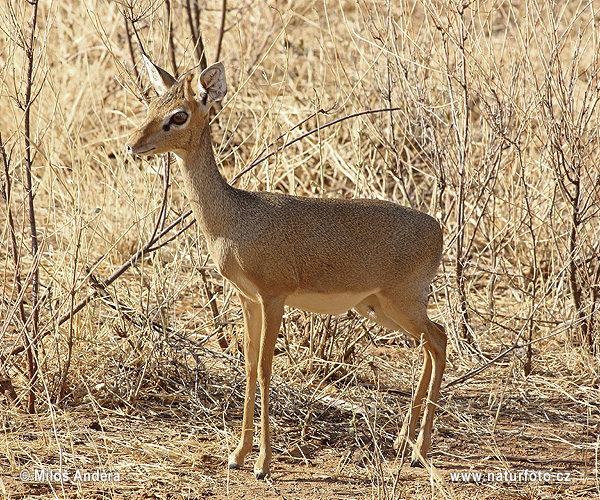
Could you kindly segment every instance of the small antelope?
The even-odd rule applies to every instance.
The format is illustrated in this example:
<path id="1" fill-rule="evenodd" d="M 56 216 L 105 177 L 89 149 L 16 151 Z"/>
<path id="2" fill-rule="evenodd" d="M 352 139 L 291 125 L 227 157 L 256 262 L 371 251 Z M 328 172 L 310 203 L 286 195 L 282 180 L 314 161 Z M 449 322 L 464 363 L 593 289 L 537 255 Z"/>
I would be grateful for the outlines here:
<path id="1" fill-rule="evenodd" d="M 192 87 L 192 75 L 183 76 L 179 81 L 144 57 L 148 78 L 159 96 L 150 103 L 146 120 L 130 137 L 127 148 L 131 154 L 150 155 L 173 152 L 178 158 L 184 181 L 184 189 L 190 201 L 199 228 L 206 238 L 208 249 L 220 273 L 230 281 L 238 292 L 245 324 L 244 348 L 246 379 L 243 425 L 239 444 L 229 458 L 229 468 L 240 468 L 252 447 L 255 398 L 257 375 L 261 393 L 261 428 L 260 451 L 253 470 L 257 478 L 262 479 L 270 473 L 271 450 L 268 401 L 273 355 L 285 305 L 317 313 L 339 314 L 351 309 L 391 330 L 403 330 L 424 345 L 424 361 L 416 393 L 393 447 L 403 451 L 409 442 L 413 444 L 412 465 L 417 466 L 424 460 L 430 447 L 434 414 L 446 361 L 446 337 L 443 327 L 431 321 L 426 313 L 429 288 L 441 260 L 442 232 L 438 223 L 428 215 L 391 202 L 375 200 L 316 199 L 265 192 L 249 192 L 230 186 L 219 173 L 213 152 L 209 122 L 209 111 L 213 103 L 222 99 L 227 90 L 224 67 L 219 61 L 200 73 L 196 95 Z M 418 439 L 413 443 L 418 418 L 423 408 L 424 412 Z"/>

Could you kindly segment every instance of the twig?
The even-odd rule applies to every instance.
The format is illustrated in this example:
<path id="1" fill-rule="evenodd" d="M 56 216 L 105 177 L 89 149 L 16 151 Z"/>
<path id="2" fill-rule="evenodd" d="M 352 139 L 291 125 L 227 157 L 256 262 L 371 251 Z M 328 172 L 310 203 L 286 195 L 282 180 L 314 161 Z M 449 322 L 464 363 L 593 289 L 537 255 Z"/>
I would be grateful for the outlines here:
<path id="1" fill-rule="evenodd" d="M 144 322 L 136 318 L 136 311 L 111 296 L 107 290 L 105 284 L 97 279 L 89 269 L 88 271 L 89 279 L 93 287 L 106 305 L 116 311 L 127 321 L 139 327 L 148 325 L 152 331 L 161 334 L 161 338 L 166 339 L 167 344 L 181 351 L 176 345 L 183 343 L 187 345 L 184 349 L 189 351 L 192 355 L 197 363 L 201 363 L 196 353 L 187 346 L 193 345 L 194 349 L 199 349 L 215 358 L 224 359 L 230 362 L 236 362 L 234 370 L 241 373 L 237 365 L 238 359 L 232 356 L 226 354 L 220 355 L 196 342 L 178 333 L 169 327 L 147 318 Z"/>
<path id="2" fill-rule="evenodd" d="M 128 18 L 123 11 L 123 17 L 125 26 L 125 30 L 128 48 L 132 62 L 133 70 L 135 74 L 136 81 L 139 81 L 140 76 L 136 64 L 134 52 L 133 45 L 131 41 L 131 34 L 129 29 Z"/>
<path id="3" fill-rule="evenodd" d="M 171 154 L 168 153 L 162 157 L 163 169 L 163 194 L 159 213 L 155 227 L 149 240 L 155 240 L 156 235 L 159 230 L 163 230 L 166 221 L 168 192 L 170 184 L 170 172 Z"/>
<path id="4" fill-rule="evenodd" d="M 220 57 L 222 44 L 225 28 L 225 22 L 227 10 L 227 0 L 222 0 L 221 17 L 219 30 L 218 35 L 216 54 L 215 61 L 219 61 Z"/>
<path id="5" fill-rule="evenodd" d="M 335 104 L 326 109 L 320 109 L 312 113 L 307 117 L 302 120 L 285 132 L 281 134 L 275 139 L 261 150 L 261 151 L 257 156 L 261 156 L 279 141 L 285 137 L 289 136 L 291 132 L 313 118 L 319 114 L 323 114 L 328 115 L 330 111 L 334 109 L 336 106 Z M 243 172 L 234 177 L 230 182 L 231 185 L 239 178 L 237 177 L 245 172 Z M 321 129 L 325 127 L 320 127 Z M 261 157 L 261 161 L 263 161 Z"/>
<path id="6" fill-rule="evenodd" d="M 178 75 L 178 70 L 176 62 L 174 42 L 172 22 L 171 4 L 170 0 L 165 0 L 165 5 L 167 20 L 167 26 L 168 46 L 169 56 L 171 60 L 171 64 L 173 69 L 173 74 L 176 79 Z"/>
<path id="7" fill-rule="evenodd" d="M 207 65 L 205 50 L 201 34 L 200 25 L 200 11 L 197 0 L 194 0 L 193 10 L 189 0 L 186 0 L 186 8 L 190 30 L 192 38 L 201 70 L 206 69 Z"/>
<path id="8" fill-rule="evenodd" d="M 142 257 L 152 251 L 150 247 L 167 234 L 176 226 L 192 214 L 192 210 L 188 210 L 174 221 L 151 240 L 150 240 L 109 277 L 102 282 L 105 287 L 109 286 L 125 272 L 136 262 Z M 95 290 L 83 299 L 66 314 L 59 318 L 58 325 L 61 325 L 84 308 L 89 302 L 96 298 L 99 293 Z M 102 260 L 104 255 L 100 260 Z"/>
<path id="9" fill-rule="evenodd" d="M 66 391 L 67 383 L 67 379 L 70 368 L 72 357 L 75 331 L 74 333 L 73 317 L 71 317 L 69 323 L 69 330 L 67 340 L 67 358 L 63 367 L 62 370 L 58 394 L 56 401 L 58 403 L 64 398 Z M 75 285 L 76 281 L 79 257 L 81 246 L 82 229 L 79 225 L 75 228 L 77 233 L 76 240 L 75 253 L 73 261 L 73 268 L 72 281 L 73 285 L 70 291 L 70 307 L 72 310 L 75 300 L 76 289 Z M 76 219 L 76 225 L 78 219 Z"/>
<path id="10" fill-rule="evenodd" d="M 259 164 L 291 145 L 319 131 L 344 121 L 350 119 L 365 115 L 401 110 L 403 108 L 395 107 L 390 108 L 384 108 L 372 110 L 368 110 L 351 114 L 326 123 L 323 125 L 313 129 L 298 137 L 284 144 L 272 152 L 256 160 L 234 177 L 230 182 L 232 185 L 243 175 Z"/>
<path id="11" fill-rule="evenodd" d="M 547 339 L 554 337 L 560 334 L 564 331 L 572 327 L 582 321 L 575 321 L 564 326 L 557 331 L 546 336 L 532 340 L 524 344 L 518 344 L 524 331 L 522 330 L 511 347 L 508 348 L 486 363 L 475 369 L 449 382 L 442 387 L 443 389 L 464 383 L 487 369 L 516 349 L 520 348 L 524 348 Z"/>
<path id="12" fill-rule="evenodd" d="M 203 282 L 204 289 L 209 302 L 208 303 L 211 309 L 215 331 L 218 335 L 218 342 L 221 348 L 225 351 L 229 346 L 226 338 L 223 332 L 223 324 L 218 322 L 218 319 L 220 315 L 216 301 L 216 295 L 213 291 L 207 278 L 204 269 L 200 269 L 200 272 Z"/>
<path id="13" fill-rule="evenodd" d="M 24 107 L 24 130 L 25 152 L 25 189 L 27 196 L 31 238 L 32 255 L 36 256 L 38 252 L 38 243 L 34 203 L 34 197 L 32 179 L 31 137 L 30 118 L 32 101 L 33 71 L 36 27 L 37 23 L 38 2 L 34 0 L 31 4 L 33 8 L 29 41 L 25 49 L 27 59 L 26 84 Z M 35 394 L 33 389 L 37 376 L 37 341 L 39 314 L 38 304 L 39 300 L 39 270 L 36 266 L 33 270 L 32 285 L 32 337 L 30 342 L 28 332 L 24 329 L 25 340 L 27 344 L 27 358 L 29 382 L 27 411 L 35 414 Z"/>

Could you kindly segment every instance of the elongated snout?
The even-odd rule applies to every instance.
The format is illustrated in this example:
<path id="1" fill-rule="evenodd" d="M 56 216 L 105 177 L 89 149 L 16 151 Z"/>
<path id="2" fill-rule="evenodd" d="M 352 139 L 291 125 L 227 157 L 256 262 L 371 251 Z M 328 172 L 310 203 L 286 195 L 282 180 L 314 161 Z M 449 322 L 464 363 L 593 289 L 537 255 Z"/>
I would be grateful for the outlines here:
<path id="1" fill-rule="evenodd" d="M 145 127 L 140 127 L 140 129 L 134 131 L 127 141 L 126 145 L 126 149 L 129 154 L 136 155 L 146 155 L 155 154 L 156 147 L 152 143 L 152 134 L 149 134 Z"/>

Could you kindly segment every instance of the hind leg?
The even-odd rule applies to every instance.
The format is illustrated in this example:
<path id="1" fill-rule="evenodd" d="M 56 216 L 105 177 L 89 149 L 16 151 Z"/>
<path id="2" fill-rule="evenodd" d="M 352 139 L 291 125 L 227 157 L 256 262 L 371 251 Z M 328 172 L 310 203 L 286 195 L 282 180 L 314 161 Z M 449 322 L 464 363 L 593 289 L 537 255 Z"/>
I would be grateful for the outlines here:
<path id="1" fill-rule="evenodd" d="M 434 416 L 446 362 L 446 346 L 447 338 L 443 327 L 436 323 L 429 321 L 429 338 L 428 342 L 430 343 L 429 353 L 432 359 L 432 374 L 429 386 L 428 395 L 428 401 L 425 408 L 420 431 L 415 448 L 418 453 L 413 453 L 413 464 L 418 461 L 425 458 L 431 444 L 431 438 Z"/>
<path id="2" fill-rule="evenodd" d="M 394 448 L 403 454 L 409 441 L 414 440 L 417 421 L 418 421 L 431 376 L 432 366 L 431 359 L 426 350 L 424 356 L 424 361 L 416 392 L 415 392 L 411 406 L 405 417 L 400 433 L 394 443 Z M 380 325 L 393 331 L 404 330 L 403 326 L 386 315 L 379 299 L 376 295 L 370 295 L 357 304 L 354 309 L 363 316 L 374 321 Z"/>
<path id="3" fill-rule="evenodd" d="M 418 385 L 409 409 L 405 417 L 402 427 L 398 436 L 394 443 L 394 449 L 403 454 L 410 440 L 414 440 L 416 427 L 417 422 L 421 413 L 422 407 L 431 378 L 432 366 L 431 358 L 426 349 L 424 355 L 424 359 Z"/>
<path id="4" fill-rule="evenodd" d="M 443 327 L 431 321 L 428 317 L 425 303 L 418 300 L 406 301 L 400 301 L 383 294 L 378 297 L 383 312 L 387 318 L 399 325 L 410 335 L 418 341 L 423 341 L 425 359 L 415 395 L 410 409 L 405 419 L 398 438 L 395 443 L 396 449 L 406 445 L 407 440 L 413 438 L 416 426 L 416 422 L 424 406 L 424 411 L 421 427 L 412 456 L 412 465 L 418 465 L 426 456 L 431 444 L 431 436 L 435 412 L 446 361 L 446 337 Z"/>
<path id="5" fill-rule="evenodd" d="M 427 350 L 424 351 L 424 361 L 416 391 L 413 397 L 412 403 L 409 410 L 406 415 L 400 433 L 394 443 L 394 449 L 403 453 L 409 441 L 414 440 L 415 436 L 416 425 L 422 410 L 424 399 L 430 383 L 432 368 L 432 361 Z M 405 329 L 400 323 L 387 316 L 377 295 L 370 295 L 353 308 L 360 314 L 391 330 L 396 331 Z M 408 332 L 411 336 L 415 337 L 414 333 Z M 420 336 L 416 339 L 420 340 Z"/>

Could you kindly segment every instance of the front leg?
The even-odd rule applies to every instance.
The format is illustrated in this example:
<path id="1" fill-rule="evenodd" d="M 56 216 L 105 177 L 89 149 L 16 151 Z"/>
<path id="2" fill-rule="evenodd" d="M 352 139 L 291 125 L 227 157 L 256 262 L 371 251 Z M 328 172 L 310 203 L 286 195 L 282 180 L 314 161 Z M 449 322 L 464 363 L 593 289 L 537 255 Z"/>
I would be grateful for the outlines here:
<path id="1" fill-rule="evenodd" d="M 254 411 L 257 373 L 262 325 L 262 309 L 260 304 L 252 301 L 240 294 L 239 295 L 241 303 L 245 326 L 244 339 L 244 349 L 246 380 L 246 386 L 242 430 L 239 444 L 235 450 L 230 456 L 228 466 L 230 468 L 237 468 L 242 467 L 246 456 L 252 449 L 252 444 L 254 425 Z"/>
<path id="2" fill-rule="evenodd" d="M 258 372 L 258 377 L 261 394 L 261 432 L 260 451 L 254 469 L 257 479 L 263 479 L 269 474 L 272 452 L 270 438 L 269 407 L 269 390 L 274 350 L 280 327 L 284 308 L 285 297 L 278 296 L 263 299 L 262 310 L 263 321 L 260 348 Z"/>

